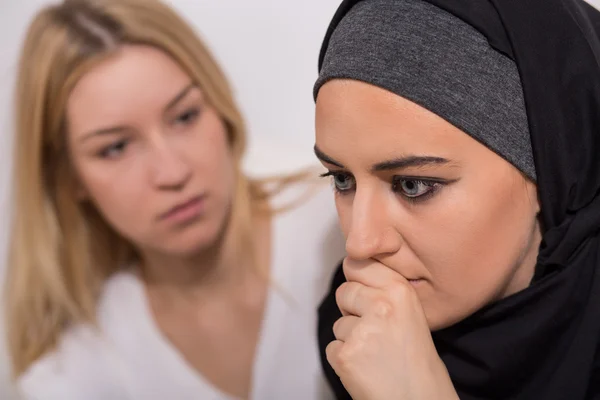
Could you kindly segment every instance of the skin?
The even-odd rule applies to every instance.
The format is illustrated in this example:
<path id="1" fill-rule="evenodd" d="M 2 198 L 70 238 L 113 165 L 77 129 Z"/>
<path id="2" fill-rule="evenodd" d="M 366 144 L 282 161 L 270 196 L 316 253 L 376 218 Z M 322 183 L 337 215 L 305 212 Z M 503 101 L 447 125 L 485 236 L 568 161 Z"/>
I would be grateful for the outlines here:
<path id="1" fill-rule="evenodd" d="M 403 399 L 456 398 L 444 367 L 435 350 L 429 332 L 452 325 L 492 302 L 518 292 L 528 286 L 533 274 L 541 236 L 537 215 L 539 211 L 535 184 L 523 177 L 517 169 L 494 152 L 441 118 L 415 103 L 377 87 L 359 81 L 333 80 L 321 87 L 317 100 L 315 152 L 333 177 L 340 223 L 346 238 L 347 256 L 344 271 L 349 282 L 338 289 L 337 300 L 344 316 L 334 327 L 337 339 L 328 348 L 329 360 L 355 399 L 391 398 L 392 394 L 405 393 Z"/>
<path id="2" fill-rule="evenodd" d="M 164 53 L 151 47 L 128 45 L 81 77 L 70 95 L 67 105 L 68 139 L 71 159 L 79 181 L 81 201 L 91 202 L 114 230 L 135 245 L 141 255 L 141 277 L 145 283 L 148 300 L 158 326 L 192 366 L 217 387 L 242 398 L 248 397 L 251 387 L 251 372 L 264 306 L 266 283 L 242 263 L 229 259 L 226 250 L 229 236 L 227 226 L 234 186 L 235 169 L 224 122 L 205 97 L 202 91 L 176 62 Z M 267 219 L 256 220 L 257 251 L 260 260 L 268 264 L 270 224 Z M 191 199 L 199 199 L 184 218 L 174 219 L 165 216 L 168 211 Z"/>
<path id="3" fill-rule="evenodd" d="M 157 50 L 151 48 L 130 46 L 122 49 L 119 54 L 97 66 L 80 80 L 70 95 L 67 105 L 67 118 L 69 122 L 69 144 L 72 151 L 72 159 L 86 197 L 91 200 L 111 226 L 122 235 L 133 240 L 144 253 L 163 254 L 195 255 L 198 249 L 212 245 L 223 226 L 232 194 L 234 170 L 224 125 L 216 111 L 207 102 L 202 92 L 176 64 Z M 173 207 L 198 195 L 205 196 L 204 212 L 195 221 L 179 224 L 163 219 L 162 215 Z M 143 66 L 144 62 L 160 62 Z"/>

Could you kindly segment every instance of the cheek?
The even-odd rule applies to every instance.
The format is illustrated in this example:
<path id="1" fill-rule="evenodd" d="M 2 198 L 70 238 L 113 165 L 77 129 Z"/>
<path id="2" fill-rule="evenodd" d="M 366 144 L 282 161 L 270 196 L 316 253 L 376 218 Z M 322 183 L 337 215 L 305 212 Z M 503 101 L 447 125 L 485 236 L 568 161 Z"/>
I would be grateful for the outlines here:
<path id="1" fill-rule="evenodd" d="M 229 197 L 232 193 L 234 184 L 236 167 L 234 158 L 226 129 L 222 122 L 215 120 L 208 129 L 201 134 L 197 145 L 193 146 L 188 146 L 187 150 L 188 154 L 188 158 L 196 171 L 196 178 L 200 184 L 213 193 L 217 194 L 221 197 Z"/>
<path id="2" fill-rule="evenodd" d="M 351 228 L 352 218 L 352 203 L 350 195 L 340 195 L 339 193 L 335 193 L 335 203 L 338 216 L 339 224 L 345 239 L 347 239 Z"/>
<path id="3" fill-rule="evenodd" d="M 476 191 L 472 188 L 461 190 L 432 210 L 409 241 L 412 249 L 431 275 L 439 295 L 449 304 L 453 303 L 460 308 L 469 308 L 476 309 L 497 297 L 513 277 L 532 231 L 532 224 L 535 218 L 527 193 L 509 182 L 503 185 L 496 181 L 494 185 L 481 185 Z"/>
<path id="4" fill-rule="evenodd" d="M 135 235 L 135 231 L 143 230 L 148 225 L 148 215 L 150 211 L 144 205 L 150 205 L 148 200 L 150 193 L 147 183 L 140 168 L 117 168 L 117 165 L 110 167 L 92 162 L 81 162 L 78 169 L 81 184 L 87 200 L 93 203 L 103 217 L 118 231 L 127 236 Z"/>

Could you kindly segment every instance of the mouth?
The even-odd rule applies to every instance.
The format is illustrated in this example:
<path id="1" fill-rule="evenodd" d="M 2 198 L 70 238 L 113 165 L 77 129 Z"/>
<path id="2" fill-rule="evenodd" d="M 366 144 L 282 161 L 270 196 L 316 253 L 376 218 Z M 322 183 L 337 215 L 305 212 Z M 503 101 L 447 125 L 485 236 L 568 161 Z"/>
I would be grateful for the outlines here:
<path id="1" fill-rule="evenodd" d="M 411 285 L 416 286 L 420 284 L 425 281 L 422 279 L 408 279 L 408 281 Z"/>
<path id="2" fill-rule="evenodd" d="M 179 223 L 183 223 L 195 218 L 202 214 L 204 210 L 205 195 L 199 195 L 178 204 L 159 216 L 159 220 Z"/>

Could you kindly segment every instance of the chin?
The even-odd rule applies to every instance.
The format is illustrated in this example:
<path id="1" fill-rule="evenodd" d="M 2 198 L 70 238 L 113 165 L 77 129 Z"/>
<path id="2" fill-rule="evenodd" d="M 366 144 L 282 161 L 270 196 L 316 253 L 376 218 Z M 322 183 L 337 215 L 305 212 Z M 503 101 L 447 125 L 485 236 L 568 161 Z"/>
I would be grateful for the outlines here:
<path id="1" fill-rule="evenodd" d="M 449 327 L 460 321 L 460 320 L 453 321 L 443 320 L 432 320 L 430 321 L 428 317 L 428 323 L 430 331 L 433 332 L 441 330 Z"/>
<path id="2" fill-rule="evenodd" d="M 190 257 L 198 255 L 215 248 L 221 244 L 223 236 L 223 229 L 222 224 L 213 223 L 213 221 L 209 221 L 212 223 L 199 224 L 195 226 L 191 226 L 181 231 L 171 232 L 163 236 L 162 240 L 158 240 L 155 247 L 162 253 L 177 257 Z"/>
<path id="3" fill-rule="evenodd" d="M 456 324 L 463 320 L 469 316 L 469 314 L 460 313 L 456 313 L 456 310 L 449 309 L 448 307 L 428 307 L 424 306 L 424 310 L 430 331 L 432 332 L 444 329 Z"/>
<path id="4" fill-rule="evenodd" d="M 171 243 L 167 246 L 163 245 L 160 249 L 161 253 L 172 257 L 185 259 L 186 258 L 191 258 L 202 254 L 213 248 L 212 242 L 208 241 L 199 241 L 191 243 Z"/>

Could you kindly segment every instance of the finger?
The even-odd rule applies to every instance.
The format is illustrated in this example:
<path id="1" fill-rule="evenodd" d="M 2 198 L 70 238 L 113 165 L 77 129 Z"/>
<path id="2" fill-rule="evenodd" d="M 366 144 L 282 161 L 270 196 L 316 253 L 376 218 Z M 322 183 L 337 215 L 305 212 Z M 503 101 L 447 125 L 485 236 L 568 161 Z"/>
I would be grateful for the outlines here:
<path id="1" fill-rule="evenodd" d="M 425 319 L 421 304 L 415 291 L 408 285 L 401 284 L 383 289 L 370 287 L 358 282 L 350 281 L 352 282 L 345 282 L 336 289 L 336 302 L 343 316 L 354 316 L 362 318 L 368 318 L 372 317 L 386 319 L 398 314 L 405 315 L 406 312 L 417 312 L 420 318 Z"/>
<path id="2" fill-rule="evenodd" d="M 326 358 L 328 362 L 336 372 L 339 376 L 339 361 L 338 363 L 339 357 L 340 352 L 343 347 L 344 343 L 339 340 L 334 340 L 328 344 L 325 350 L 326 354 Z"/>
<path id="3" fill-rule="evenodd" d="M 370 287 L 383 289 L 388 288 L 391 286 L 406 285 L 410 287 L 408 280 L 399 273 L 383 264 L 377 261 L 373 260 L 358 261 L 347 258 L 344 260 L 343 267 L 344 275 L 348 281 L 353 281 L 358 282 Z"/>
<path id="4" fill-rule="evenodd" d="M 361 317 L 368 313 L 376 297 L 381 297 L 383 293 L 377 293 L 381 290 L 368 287 L 358 282 L 345 282 L 336 289 L 336 302 L 343 316 L 347 316 L 351 315 Z"/>
<path id="5" fill-rule="evenodd" d="M 348 315 L 340 318 L 334 323 L 333 328 L 334 335 L 336 339 L 341 341 L 346 342 L 355 328 L 359 322 L 360 318 L 352 315 Z"/>

